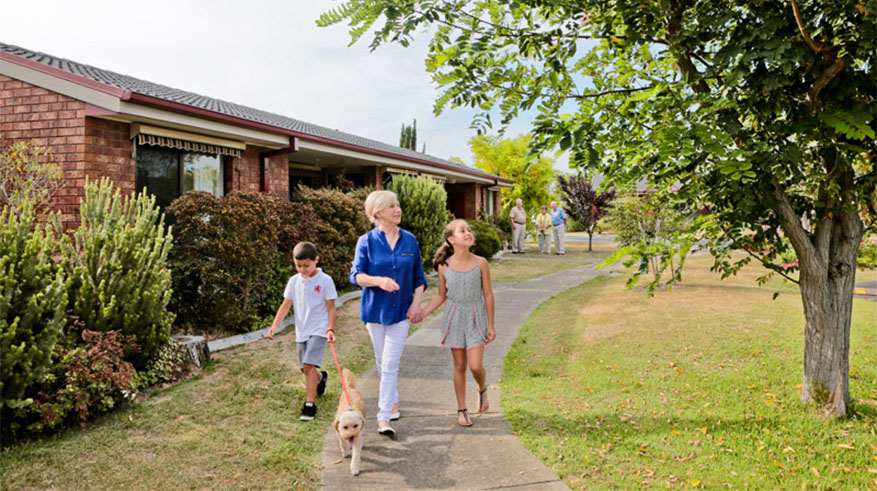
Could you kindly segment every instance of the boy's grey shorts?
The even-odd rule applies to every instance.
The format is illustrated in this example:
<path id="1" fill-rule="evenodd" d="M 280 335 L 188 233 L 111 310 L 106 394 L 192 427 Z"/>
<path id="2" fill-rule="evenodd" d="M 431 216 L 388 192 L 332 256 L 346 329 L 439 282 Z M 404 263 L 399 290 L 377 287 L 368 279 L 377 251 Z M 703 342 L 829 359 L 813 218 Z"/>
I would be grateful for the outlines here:
<path id="1" fill-rule="evenodd" d="M 297 351 L 299 365 L 301 369 L 306 364 L 321 367 L 327 344 L 327 338 L 319 336 L 311 336 L 306 341 L 297 343 L 298 347 Z"/>

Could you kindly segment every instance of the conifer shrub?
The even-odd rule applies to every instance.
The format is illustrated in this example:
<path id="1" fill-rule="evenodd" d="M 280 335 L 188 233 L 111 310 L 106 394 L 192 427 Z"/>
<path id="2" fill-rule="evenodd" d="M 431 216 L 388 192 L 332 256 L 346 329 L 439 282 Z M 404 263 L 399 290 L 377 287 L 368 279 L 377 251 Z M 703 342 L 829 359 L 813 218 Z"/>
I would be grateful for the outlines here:
<path id="1" fill-rule="evenodd" d="M 73 241 L 65 246 L 69 287 L 69 310 L 89 331 L 104 332 L 115 331 L 135 339 L 140 349 L 129 353 L 134 367 L 141 367 L 154 356 L 160 346 L 167 342 L 174 317 L 167 308 L 171 293 L 170 286 L 171 275 L 167 263 L 167 256 L 172 244 L 171 236 L 153 196 L 145 192 L 123 197 L 106 177 L 99 182 L 85 182 L 85 196 L 80 205 L 80 226 L 73 234 Z"/>
<path id="2" fill-rule="evenodd" d="M 501 249 L 501 243 L 499 237 L 494 228 L 484 221 L 474 220 L 466 220 L 475 236 L 475 243 L 471 251 L 474 254 L 489 259 Z"/>
<path id="3" fill-rule="evenodd" d="M 6 422 L 10 410 L 28 405 L 33 402 L 24 396 L 27 386 L 42 378 L 51 365 L 51 354 L 65 323 L 65 310 L 67 303 L 67 288 L 63 268 L 55 261 L 63 237 L 56 233 L 60 226 L 53 227 L 51 223 L 35 224 L 33 206 L 25 205 L 17 210 L 7 206 L 0 209 L 0 403 L 1 419 Z"/>
<path id="4" fill-rule="evenodd" d="M 342 290 L 349 285 L 348 277 L 358 238 L 372 228 L 366 217 L 363 206 L 364 198 L 360 199 L 360 193 L 354 192 L 350 195 L 338 190 L 328 189 L 314 189 L 300 186 L 294 193 L 293 201 L 309 204 L 319 217 L 314 241 L 320 257 L 319 265 L 325 273 L 332 277 L 338 289 Z"/>
<path id="5" fill-rule="evenodd" d="M 449 215 L 447 209 L 447 194 L 444 187 L 427 177 L 419 176 L 396 175 L 386 189 L 396 192 L 402 211 L 401 227 L 410 232 L 417 238 L 420 247 L 424 270 L 430 270 L 433 256 L 443 242 L 442 233 L 449 220 Z"/>
<path id="6" fill-rule="evenodd" d="M 314 239 L 318 225 L 317 216 L 309 205 L 289 201 L 270 194 L 235 191 L 221 198 L 202 192 L 190 192 L 174 201 L 167 210 L 175 217 L 174 246 L 170 256 L 174 288 L 171 308 L 177 315 L 178 325 L 185 330 L 205 332 L 248 332 L 262 327 L 264 317 L 273 314 L 282 298 L 283 288 L 292 271 L 292 251 L 297 241 Z"/>

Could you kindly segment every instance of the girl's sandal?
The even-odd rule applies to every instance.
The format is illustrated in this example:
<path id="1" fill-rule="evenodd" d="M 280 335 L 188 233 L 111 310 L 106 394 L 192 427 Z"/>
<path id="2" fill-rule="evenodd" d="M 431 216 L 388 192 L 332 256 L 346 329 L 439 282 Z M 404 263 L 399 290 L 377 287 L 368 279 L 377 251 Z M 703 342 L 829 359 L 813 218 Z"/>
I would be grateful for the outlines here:
<path id="1" fill-rule="evenodd" d="M 472 426 L 473 424 L 470 418 L 469 417 L 467 409 L 460 409 L 456 412 L 458 412 L 458 424 L 459 426 L 468 427 Z M 460 418 L 461 414 L 465 423 L 460 423 Z"/>
<path id="2" fill-rule="evenodd" d="M 489 402 L 488 402 L 485 394 L 487 390 L 487 386 L 482 389 L 477 391 L 478 395 L 478 413 L 482 413 L 486 412 L 489 408 Z"/>

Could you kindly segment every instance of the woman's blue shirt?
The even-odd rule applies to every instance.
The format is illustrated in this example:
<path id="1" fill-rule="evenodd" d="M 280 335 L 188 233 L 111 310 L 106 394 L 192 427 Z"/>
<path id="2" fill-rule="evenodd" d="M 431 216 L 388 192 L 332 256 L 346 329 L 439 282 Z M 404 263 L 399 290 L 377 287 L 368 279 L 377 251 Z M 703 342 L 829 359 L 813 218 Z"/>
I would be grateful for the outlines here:
<path id="1" fill-rule="evenodd" d="M 412 303 L 414 290 L 421 285 L 426 286 L 426 278 L 423 270 L 419 245 L 415 236 L 399 227 L 399 237 L 392 250 L 383 231 L 375 228 L 360 237 L 357 243 L 349 279 L 353 285 L 359 286 L 356 282 L 356 275 L 362 273 L 372 276 L 392 278 L 401 288 L 394 292 L 387 292 L 378 287 L 364 287 L 361 301 L 361 321 L 376 323 L 383 325 L 391 325 L 406 319 L 408 310 Z"/>

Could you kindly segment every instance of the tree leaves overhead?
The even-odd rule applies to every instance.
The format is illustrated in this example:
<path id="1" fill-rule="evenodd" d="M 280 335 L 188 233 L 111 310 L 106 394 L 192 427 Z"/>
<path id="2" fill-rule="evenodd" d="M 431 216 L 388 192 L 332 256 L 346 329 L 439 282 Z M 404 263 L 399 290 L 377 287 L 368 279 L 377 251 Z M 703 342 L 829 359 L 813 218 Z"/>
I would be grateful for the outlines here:
<path id="1" fill-rule="evenodd" d="M 349 21 L 355 40 L 373 26 L 372 49 L 386 42 L 409 43 L 427 30 L 432 37 L 425 66 L 441 90 L 434 112 L 461 106 L 479 109 L 471 124 L 482 133 L 497 123 L 503 126 L 526 110 L 535 109 L 533 151 L 551 148 L 571 151 L 574 165 L 604 175 L 623 192 L 644 181 L 651 189 L 679 194 L 675 202 L 692 210 L 709 207 L 728 228 L 714 231 L 729 241 L 728 232 L 760 226 L 776 232 L 762 235 L 762 250 L 778 239 L 781 222 L 777 189 L 787 196 L 796 215 L 835 216 L 858 199 L 874 213 L 875 162 L 875 54 L 877 50 L 877 1 L 799 1 L 800 20 L 813 46 L 805 40 L 788 0 L 752 3 L 687 0 L 575 1 L 353 0 L 334 10 L 333 19 L 320 19 L 324 24 Z M 825 147 L 837 149 L 837 179 L 844 169 L 852 169 L 852 189 L 830 184 L 822 160 Z M 844 68 L 820 87 L 839 59 Z M 831 195 L 817 200 L 820 190 Z"/>

